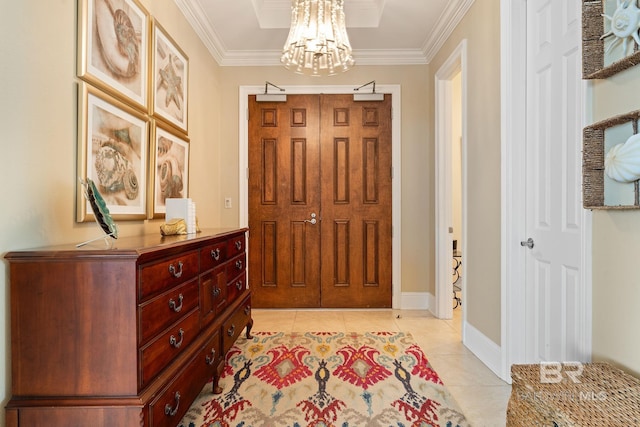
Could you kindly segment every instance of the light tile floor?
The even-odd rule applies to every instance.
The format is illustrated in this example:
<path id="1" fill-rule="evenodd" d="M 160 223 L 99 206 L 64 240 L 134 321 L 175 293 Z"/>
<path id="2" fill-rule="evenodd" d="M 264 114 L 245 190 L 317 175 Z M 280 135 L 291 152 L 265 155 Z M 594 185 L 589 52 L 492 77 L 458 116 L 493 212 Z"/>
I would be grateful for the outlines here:
<path id="1" fill-rule="evenodd" d="M 511 386 L 500 379 L 463 345 L 461 339 L 461 308 L 454 310 L 454 318 L 450 320 L 439 320 L 426 311 L 402 310 L 297 310 L 255 309 L 251 312 L 254 320 L 253 331 L 303 332 L 312 331 L 351 332 L 387 331 L 399 331 L 410 333 L 423 350 L 429 361 L 460 406 L 471 425 L 475 427 L 498 427 L 505 426 L 507 404 L 511 391 Z"/>

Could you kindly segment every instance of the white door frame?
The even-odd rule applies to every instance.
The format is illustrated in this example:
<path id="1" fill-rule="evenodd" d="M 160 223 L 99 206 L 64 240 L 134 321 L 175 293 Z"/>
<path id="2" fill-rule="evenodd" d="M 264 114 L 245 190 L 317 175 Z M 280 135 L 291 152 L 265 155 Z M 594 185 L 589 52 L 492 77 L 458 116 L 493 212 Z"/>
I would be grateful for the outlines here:
<path id="1" fill-rule="evenodd" d="M 527 7 L 526 0 L 501 0 L 501 156 L 501 192 L 502 196 L 501 211 L 501 320 L 501 378 L 510 383 L 510 368 L 513 363 L 526 363 L 525 348 L 525 313 L 526 303 L 524 286 L 516 286 L 524 282 L 526 253 L 520 246 L 520 241 L 524 238 L 526 230 L 525 216 L 526 202 L 526 176 L 522 172 L 526 166 L 526 146 L 521 142 L 526 141 L 526 44 Z M 583 240 L 582 257 L 584 266 L 582 279 L 585 287 L 585 321 L 586 329 L 584 348 L 590 355 L 591 349 L 591 321 L 592 315 L 591 292 L 592 277 L 590 248 L 592 239 L 591 212 L 586 210 L 583 213 Z M 587 123 L 587 119 L 590 94 L 587 84 L 585 87 L 583 123 Z"/>
<path id="2" fill-rule="evenodd" d="M 445 319 L 451 319 L 453 315 L 452 289 L 452 236 L 449 230 L 452 225 L 452 106 L 453 98 L 451 81 L 457 73 L 461 72 L 461 125 L 462 145 L 461 143 L 462 169 L 462 209 L 461 252 L 466 255 L 467 203 L 466 169 L 467 117 L 467 41 L 465 38 L 456 48 L 435 74 L 435 97 L 436 101 L 435 116 L 435 130 L 436 140 L 435 149 L 436 169 L 435 173 L 436 227 L 435 233 L 436 237 L 435 264 L 436 270 L 435 313 L 438 318 Z M 463 274 L 461 280 L 462 294 L 465 295 L 465 279 Z M 462 333 L 464 342 L 464 325 L 466 321 L 466 310 L 463 310 L 463 329 Z"/>
<path id="3" fill-rule="evenodd" d="M 392 308 L 401 309 L 401 188 L 401 85 L 376 85 L 376 93 L 388 93 L 392 95 L 392 222 Z M 248 227 L 248 95 L 264 93 L 264 85 L 256 86 L 239 86 L 239 223 L 241 227 Z M 353 94 L 355 86 L 330 85 L 326 86 L 317 85 L 309 86 L 283 86 L 286 94 Z"/>

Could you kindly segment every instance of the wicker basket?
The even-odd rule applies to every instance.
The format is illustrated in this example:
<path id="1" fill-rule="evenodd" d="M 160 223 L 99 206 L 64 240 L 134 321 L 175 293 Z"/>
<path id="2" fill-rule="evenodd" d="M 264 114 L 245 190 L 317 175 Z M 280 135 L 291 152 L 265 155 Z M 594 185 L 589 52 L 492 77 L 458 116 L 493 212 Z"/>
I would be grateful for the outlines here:
<path id="1" fill-rule="evenodd" d="M 513 365 L 511 369 L 512 391 L 507 410 L 507 427 L 556 426 L 560 427 L 569 426 L 640 426 L 640 380 L 637 379 L 606 363 L 583 364 L 583 370 L 578 378 L 579 382 L 575 383 L 567 376 L 563 376 L 562 381 L 555 383 L 541 383 L 540 365 Z"/>

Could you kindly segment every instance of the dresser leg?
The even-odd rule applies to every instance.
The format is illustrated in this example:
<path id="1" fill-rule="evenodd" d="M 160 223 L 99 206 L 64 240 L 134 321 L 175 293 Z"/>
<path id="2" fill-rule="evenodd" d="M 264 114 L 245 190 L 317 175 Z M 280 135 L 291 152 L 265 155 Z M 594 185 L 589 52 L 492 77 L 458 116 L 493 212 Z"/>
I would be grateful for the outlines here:
<path id="1" fill-rule="evenodd" d="M 253 326 L 253 320 L 254 319 L 250 318 L 248 324 L 247 322 L 246 331 L 246 338 L 248 339 L 252 339 L 253 337 L 251 334 L 251 330 Z"/>
<path id="2" fill-rule="evenodd" d="M 213 394 L 221 394 L 223 390 L 223 389 L 219 384 L 219 380 L 221 375 L 224 368 L 225 361 L 223 356 L 223 358 L 219 362 L 216 368 L 216 370 L 213 377 L 212 386 L 212 390 Z"/>

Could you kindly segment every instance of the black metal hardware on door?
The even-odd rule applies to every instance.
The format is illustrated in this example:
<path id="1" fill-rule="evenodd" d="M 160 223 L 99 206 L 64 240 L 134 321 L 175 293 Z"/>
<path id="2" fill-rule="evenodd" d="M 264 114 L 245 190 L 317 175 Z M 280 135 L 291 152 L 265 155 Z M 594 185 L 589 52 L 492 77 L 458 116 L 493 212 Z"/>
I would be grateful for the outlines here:
<path id="1" fill-rule="evenodd" d="M 526 241 L 522 241 L 520 242 L 521 246 L 525 246 L 531 249 L 534 247 L 534 241 L 532 238 L 528 238 Z"/>

